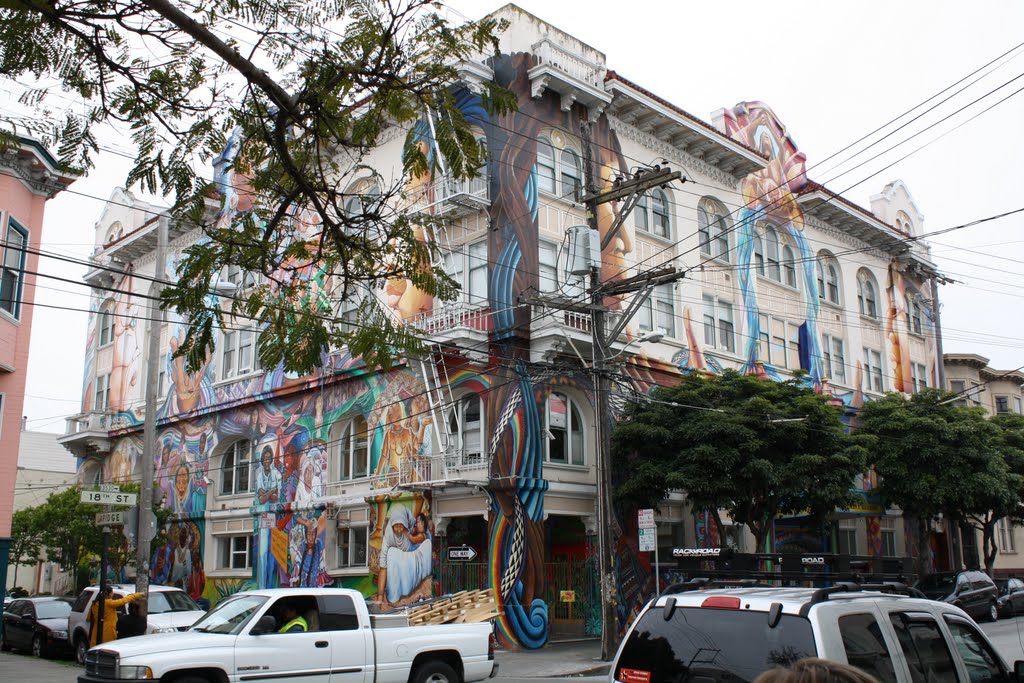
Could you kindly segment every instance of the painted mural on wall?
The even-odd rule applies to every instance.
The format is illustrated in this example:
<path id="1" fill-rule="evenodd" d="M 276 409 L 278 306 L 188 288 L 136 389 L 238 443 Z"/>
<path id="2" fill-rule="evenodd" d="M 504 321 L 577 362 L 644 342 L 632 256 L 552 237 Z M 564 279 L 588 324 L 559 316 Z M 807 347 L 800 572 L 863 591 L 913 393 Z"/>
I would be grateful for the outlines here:
<path id="1" fill-rule="evenodd" d="M 398 495 L 381 495 L 370 499 L 370 528 L 368 565 L 376 590 L 373 599 L 385 610 L 404 605 L 432 596 L 435 549 L 433 543 L 434 530 L 431 518 L 431 498 L 423 493 L 410 493 Z"/>

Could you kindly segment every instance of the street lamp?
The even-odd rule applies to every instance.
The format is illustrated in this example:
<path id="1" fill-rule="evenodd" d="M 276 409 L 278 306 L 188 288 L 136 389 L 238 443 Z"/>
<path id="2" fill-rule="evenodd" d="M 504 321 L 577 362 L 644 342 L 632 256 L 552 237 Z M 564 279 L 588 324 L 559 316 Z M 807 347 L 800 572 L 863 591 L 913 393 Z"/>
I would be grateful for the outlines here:
<path id="1" fill-rule="evenodd" d="M 631 345 L 649 342 L 655 343 L 659 342 L 664 338 L 665 334 L 659 331 L 655 331 L 651 330 L 644 333 L 640 336 L 629 341 L 621 350 L 614 354 L 605 358 L 606 362 L 614 360 L 626 352 L 626 351 Z"/>

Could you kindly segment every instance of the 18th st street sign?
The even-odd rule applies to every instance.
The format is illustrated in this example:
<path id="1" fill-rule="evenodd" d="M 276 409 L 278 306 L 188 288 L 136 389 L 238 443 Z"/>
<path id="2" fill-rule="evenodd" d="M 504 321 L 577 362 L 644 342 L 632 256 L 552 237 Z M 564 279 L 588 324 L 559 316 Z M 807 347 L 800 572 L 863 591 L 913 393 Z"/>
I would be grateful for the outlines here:
<path id="1" fill-rule="evenodd" d="M 81 490 L 80 500 L 82 503 L 116 505 L 135 505 L 137 502 L 137 494 L 114 491 L 91 491 Z"/>

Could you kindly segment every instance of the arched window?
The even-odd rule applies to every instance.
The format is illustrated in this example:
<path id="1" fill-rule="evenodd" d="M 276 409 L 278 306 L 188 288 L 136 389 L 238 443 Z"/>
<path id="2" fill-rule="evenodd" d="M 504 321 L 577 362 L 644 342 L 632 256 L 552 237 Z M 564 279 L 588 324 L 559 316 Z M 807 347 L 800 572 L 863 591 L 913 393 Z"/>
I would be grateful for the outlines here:
<path id="1" fill-rule="evenodd" d="M 906 306 L 908 330 L 918 335 L 923 334 L 923 319 L 921 303 L 918 297 L 908 293 L 906 296 Z"/>
<path id="2" fill-rule="evenodd" d="M 758 275 L 765 275 L 765 264 L 763 240 L 756 230 L 753 239 L 753 260 L 756 271 Z"/>
<path id="3" fill-rule="evenodd" d="M 549 395 L 545 412 L 546 444 L 547 448 L 546 457 L 547 462 L 561 464 L 584 465 L 584 427 L 580 411 L 574 400 L 562 393 L 553 392 Z"/>
<path id="4" fill-rule="evenodd" d="M 858 274 L 857 280 L 858 294 L 858 303 L 860 314 L 874 319 L 878 319 L 878 310 L 877 295 L 878 289 L 873 276 L 866 269 L 861 269 Z"/>
<path id="5" fill-rule="evenodd" d="M 99 317 L 99 346 L 102 347 L 112 343 L 114 339 L 115 313 L 115 302 L 112 300 L 107 300 L 101 307 Z"/>
<path id="6" fill-rule="evenodd" d="M 538 138 L 537 145 L 537 160 L 536 164 L 538 176 L 538 181 L 539 189 L 551 193 L 555 193 L 556 187 L 555 155 L 554 149 L 549 140 L 543 138 Z"/>
<path id="7" fill-rule="evenodd" d="M 898 211 L 895 222 L 897 231 L 909 236 L 913 233 L 913 227 L 909 217 L 904 211 Z"/>
<path id="8" fill-rule="evenodd" d="M 782 266 L 785 284 L 794 288 L 798 287 L 798 283 L 794 253 L 790 246 L 784 245 L 782 251 Z"/>
<path id="9" fill-rule="evenodd" d="M 841 305 L 841 289 L 839 268 L 833 256 L 824 251 L 818 254 L 817 265 L 817 279 L 819 299 L 837 305 Z"/>
<path id="10" fill-rule="evenodd" d="M 223 453 L 221 464 L 221 477 L 220 496 L 230 496 L 248 494 L 251 490 L 251 463 L 252 449 L 250 443 L 246 440 L 237 440 L 230 444 Z"/>
<path id="11" fill-rule="evenodd" d="M 340 427 L 335 438 L 338 450 L 336 460 L 336 479 L 341 481 L 366 477 L 369 473 L 369 431 L 366 419 L 361 414 L 340 423 Z"/>
<path id="12" fill-rule="evenodd" d="M 727 220 L 727 213 L 723 205 L 712 197 L 703 197 L 698 204 L 698 231 L 700 242 L 700 250 L 702 254 L 726 261 L 730 261 L 729 230 Z"/>
<path id="13" fill-rule="evenodd" d="M 651 195 L 652 226 L 654 234 L 666 238 L 671 238 L 671 227 L 669 205 L 669 201 L 665 192 L 657 188 Z"/>
<path id="14" fill-rule="evenodd" d="M 375 183 L 368 183 L 365 181 L 359 181 L 351 186 L 345 193 L 349 195 L 344 202 L 344 212 L 346 217 L 353 218 L 375 209 L 375 205 L 381 195 L 380 187 Z"/>
<path id="15" fill-rule="evenodd" d="M 456 452 L 449 462 L 449 466 L 476 465 L 483 463 L 484 433 L 484 416 L 481 398 L 475 394 L 469 394 L 458 400 L 455 406 L 448 411 L 449 432 L 452 438 Z"/>
<path id="16" fill-rule="evenodd" d="M 579 155 L 572 149 L 568 147 L 562 150 L 560 159 L 561 187 L 561 195 L 566 198 L 571 198 L 577 201 L 582 194 L 582 169 Z"/>
<path id="17" fill-rule="evenodd" d="M 767 275 L 769 278 L 778 282 L 781 281 L 781 274 L 779 256 L 779 243 L 777 235 L 774 229 L 766 225 L 765 234 L 765 255 Z"/>
<path id="18" fill-rule="evenodd" d="M 641 231 L 650 232 L 649 200 L 646 194 L 641 194 L 638 199 L 633 211 L 634 217 L 634 224 L 636 229 Z"/>

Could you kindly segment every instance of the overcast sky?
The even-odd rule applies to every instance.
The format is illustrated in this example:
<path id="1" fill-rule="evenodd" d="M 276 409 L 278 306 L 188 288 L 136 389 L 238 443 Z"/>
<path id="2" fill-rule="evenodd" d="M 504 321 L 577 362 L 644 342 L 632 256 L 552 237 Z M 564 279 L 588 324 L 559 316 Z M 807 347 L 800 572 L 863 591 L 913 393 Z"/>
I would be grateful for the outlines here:
<path id="1" fill-rule="evenodd" d="M 1023 41 L 1024 2 L 865 1 L 846 3 L 804 2 L 611 2 L 595 0 L 520 0 L 519 6 L 606 54 L 608 67 L 705 121 L 714 110 L 757 99 L 773 108 L 807 157 L 810 178 L 828 182 L 837 172 L 815 165 L 881 125 L 885 124 Z M 903 179 L 925 217 L 925 231 L 944 229 L 1024 206 L 1024 93 L 1014 96 L 857 187 L 849 187 L 1023 86 L 1024 77 L 874 162 L 825 184 L 863 207 L 888 181 Z M 1024 233 L 1024 213 L 934 238 L 932 255 L 943 272 L 959 282 L 940 289 L 945 351 L 980 353 L 995 367 L 1009 370 L 1024 364 Z M 78 412 L 87 313 L 38 306 L 35 312 L 25 410 L 31 430 L 63 431 L 63 416 Z M 42 249 L 84 258 L 93 251 L 92 229 L 110 192 L 126 176 L 129 160 L 109 153 L 100 157 L 97 169 L 47 205 Z M 927 118 L 888 139 L 886 147 L 1024 73 L 1024 59 L 1015 51 L 1005 64 Z M 87 287 L 40 278 L 36 302 L 85 310 L 89 303 Z M 78 280 L 85 271 L 80 266 L 43 258 L 40 271 Z M 475 19 L 501 4 L 463 0 L 449 3 L 456 11 Z M 127 142 L 110 133 L 100 135 L 105 144 L 130 152 Z M 856 155 L 855 164 L 883 148 Z"/>

